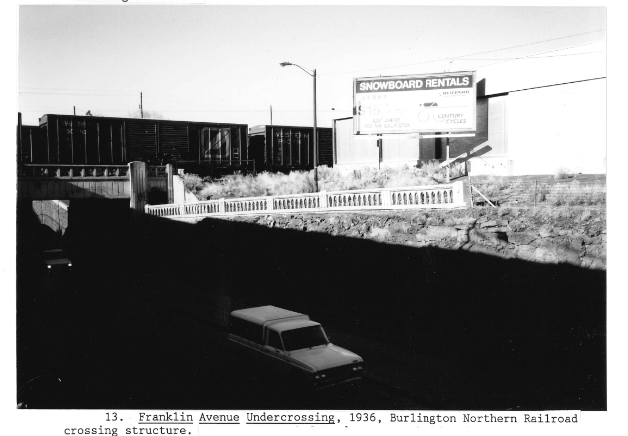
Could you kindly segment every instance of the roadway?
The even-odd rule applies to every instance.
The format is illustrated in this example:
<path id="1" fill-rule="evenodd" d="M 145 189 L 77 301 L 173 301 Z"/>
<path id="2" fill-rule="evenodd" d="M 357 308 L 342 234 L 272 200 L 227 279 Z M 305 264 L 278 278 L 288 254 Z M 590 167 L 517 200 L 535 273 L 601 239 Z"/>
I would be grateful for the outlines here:
<path id="1" fill-rule="evenodd" d="M 191 225 L 158 221 L 129 226 L 119 210 L 80 213 L 81 204 L 73 204 L 73 215 L 63 240 L 76 270 L 66 277 L 47 277 L 36 269 L 37 233 L 18 227 L 17 386 L 43 374 L 61 378 L 62 382 L 47 387 L 39 407 L 132 409 L 321 409 L 600 410 L 605 408 L 605 274 L 567 266 L 551 266 L 497 259 L 479 254 L 422 249 L 217 220 Z M 368 375 L 361 385 L 338 387 L 313 396 L 243 363 L 226 344 L 226 319 L 230 310 L 269 303 L 308 314 L 323 324 L 333 342 L 364 357 Z"/>
<path id="2" fill-rule="evenodd" d="M 384 376 L 388 365 L 399 364 L 398 356 L 390 355 L 391 362 L 377 360 L 383 358 L 376 344 L 332 328 L 326 329 L 334 342 L 351 350 L 366 352 L 369 371 L 374 373 L 361 383 L 335 387 L 316 393 L 302 392 L 283 380 L 279 374 L 246 362 L 228 343 L 225 329 L 150 296 L 157 295 L 158 282 L 168 287 L 169 281 L 149 280 L 142 284 L 113 282 L 96 271 L 79 269 L 68 275 L 56 276 L 38 275 L 39 288 L 31 298 L 23 299 L 18 319 L 18 339 L 19 383 L 47 373 L 62 379 L 61 385 L 35 406 L 58 408 L 159 409 L 359 409 L 427 409 L 431 404 L 417 392 L 410 392 Z M 391 377 L 404 373 L 393 371 Z"/>

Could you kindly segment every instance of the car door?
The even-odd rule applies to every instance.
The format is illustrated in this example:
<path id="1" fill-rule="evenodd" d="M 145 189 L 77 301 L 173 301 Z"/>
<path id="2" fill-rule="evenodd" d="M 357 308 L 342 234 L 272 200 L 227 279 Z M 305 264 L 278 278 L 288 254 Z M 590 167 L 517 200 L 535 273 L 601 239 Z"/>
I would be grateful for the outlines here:
<path id="1" fill-rule="evenodd" d="M 265 344 L 262 350 L 264 354 L 268 356 L 270 363 L 280 366 L 284 366 L 286 362 L 286 355 L 283 349 L 283 347 L 279 333 L 276 331 L 271 329 L 267 329 L 266 333 Z"/>

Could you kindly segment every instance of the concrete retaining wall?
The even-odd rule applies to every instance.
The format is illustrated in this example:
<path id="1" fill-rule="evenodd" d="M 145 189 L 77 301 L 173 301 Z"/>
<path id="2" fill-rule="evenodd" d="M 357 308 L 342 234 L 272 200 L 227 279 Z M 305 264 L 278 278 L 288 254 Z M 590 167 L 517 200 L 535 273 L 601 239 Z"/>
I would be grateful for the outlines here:
<path id="1" fill-rule="evenodd" d="M 398 212 L 386 211 L 366 213 L 322 213 L 225 218 L 272 227 L 296 229 L 308 232 L 319 232 L 337 236 L 370 239 L 388 243 L 420 247 L 431 246 L 447 249 L 477 252 L 509 259 L 513 258 L 549 264 L 565 263 L 592 269 L 606 269 L 606 213 L 603 209 L 570 207 L 546 209 L 484 208 L 444 211 L 404 211 Z"/>

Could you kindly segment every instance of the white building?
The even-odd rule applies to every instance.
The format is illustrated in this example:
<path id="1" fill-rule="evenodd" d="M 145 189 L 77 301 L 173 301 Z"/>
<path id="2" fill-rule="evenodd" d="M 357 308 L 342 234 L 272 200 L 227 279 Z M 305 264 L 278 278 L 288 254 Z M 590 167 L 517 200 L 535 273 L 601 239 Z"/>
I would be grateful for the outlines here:
<path id="1" fill-rule="evenodd" d="M 501 175 L 551 174 L 562 168 L 581 173 L 606 173 L 606 49 L 604 41 L 490 65 L 476 71 L 477 91 L 477 125 L 476 136 L 472 138 L 451 138 L 450 143 L 450 156 L 456 156 L 485 143 L 480 156 L 470 158 L 470 174 L 475 175 Z M 334 166 L 347 169 L 368 165 L 416 165 L 419 160 L 445 159 L 445 140 L 420 138 L 415 134 L 383 135 L 380 155 L 376 136 L 353 136 L 353 118 L 334 120 Z"/>

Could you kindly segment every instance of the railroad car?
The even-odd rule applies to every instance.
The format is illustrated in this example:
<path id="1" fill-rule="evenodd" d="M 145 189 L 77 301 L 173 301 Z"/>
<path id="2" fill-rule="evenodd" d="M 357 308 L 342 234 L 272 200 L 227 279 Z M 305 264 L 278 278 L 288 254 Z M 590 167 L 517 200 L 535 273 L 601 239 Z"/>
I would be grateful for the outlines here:
<path id="1" fill-rule="evenodd" d="M 288 172 L 292 170 L 305 170 L 313 168 L 313 127 L 274 125 L 259 125 L 249 128 L 249 157 L 255 161 L 258 171 L 264 170 L 274 172 Z M 326 165 L 330 167 L 333 165 L 332 128 L 317 128 L 318 144 L 318 165 Z"/>
<path id="2" fill-rule="evenodd" d="M 39 120 L 39 126 L 20 126 L 18 130 L 18 162 L 25 164 L 31 163 L 46 164 L 93 164 L 97 165 L 122 164 L 134 161 L 142 161 L 152 165 L 170 163 L 186 169 L 193 167 L 198 171 L 220 168 L 222 172 L 245 171 L 255 171 L 254 164 L 248 157 L 247 124 L 237 124 L 126 118 L 45 114 Z"/>

